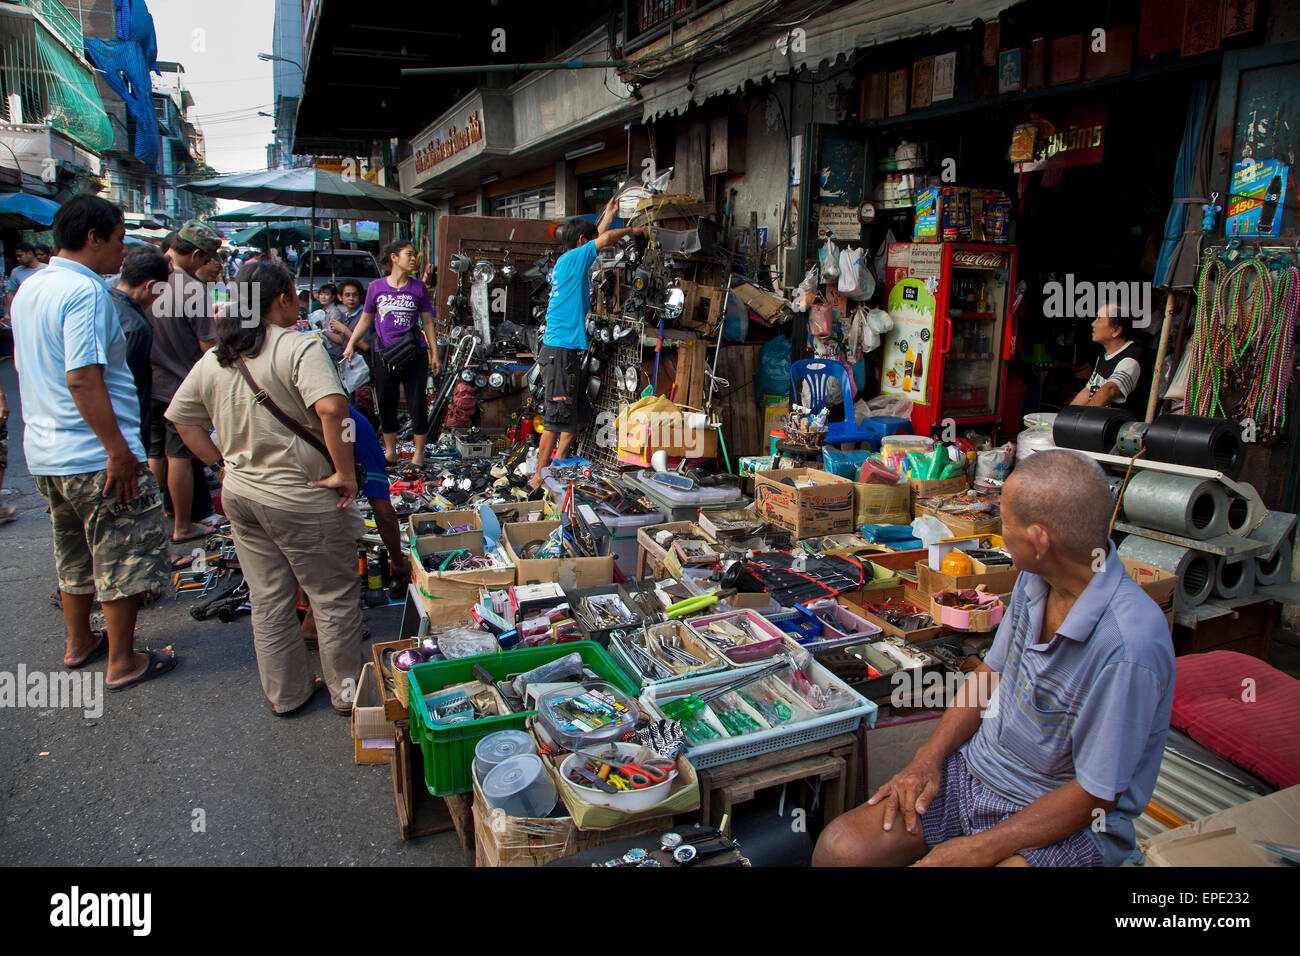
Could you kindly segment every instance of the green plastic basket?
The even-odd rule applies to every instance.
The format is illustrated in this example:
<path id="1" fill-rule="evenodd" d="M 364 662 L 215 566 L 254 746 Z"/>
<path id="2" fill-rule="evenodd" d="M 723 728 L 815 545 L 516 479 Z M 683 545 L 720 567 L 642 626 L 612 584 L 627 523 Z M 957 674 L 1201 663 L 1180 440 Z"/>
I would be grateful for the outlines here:
<path id="1" fill-rule="evenodd" d="M 537 713 L 533 710 L 441 726 L 431 725 L 425 696 L 449 686 L 474 680 L 474 665 L 480 665 L 496 680 L 527 671 L 576 652 L 588 668 L 634 699 L 638 694 L 638 684 L 627 676 L 598 644 L 588 641 L 577 641 L 539 647 L 527 648 L 416 665 L 407 671 L 410 688 L 410 730 L 413 741 L 422 748 L 427 789 L 433 796 L 447 796 L 472 791 L 472 767 L 477 742 L 489 734 L 503 730 L 526 730 L 526 720 Z"/>

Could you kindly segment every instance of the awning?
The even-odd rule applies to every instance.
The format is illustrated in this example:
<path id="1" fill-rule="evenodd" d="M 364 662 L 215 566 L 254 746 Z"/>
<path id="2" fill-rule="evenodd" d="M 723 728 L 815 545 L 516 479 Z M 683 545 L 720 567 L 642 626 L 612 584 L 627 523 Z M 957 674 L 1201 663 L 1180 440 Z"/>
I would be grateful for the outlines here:
<path id="1" fill-rule="evenodd" d="M 900 39 L 955 28 L 968 27 L 974 19 L 990 19 L 1012 5 L 1011 0 L 858 0 L 800 25 L 806 33 L 802 51 L 790 47 L 784 54 L 768 33 L 733 54 L 701 62 L 692 75 L 689 64 L 683 64 L 671 77 L 647 82 L 640 89 L 643 98 L 642 123 L 648 123 L 664 115 L 677 114 L 714 96 L 737 92 L 747 83 L 758 84 L 798 69 L 816 70 L 856 51 Z M 694 88 L 687 89 L 688 79 Z"/>
<path id="2" fill-rule="evenodd" d="M 59 204 L 48 199 L 21 192 L 0 195 L 0 224 L 8 225 L 12 223 L 14 228 L 40 228 L 50 226 L 59 208 Z"/>

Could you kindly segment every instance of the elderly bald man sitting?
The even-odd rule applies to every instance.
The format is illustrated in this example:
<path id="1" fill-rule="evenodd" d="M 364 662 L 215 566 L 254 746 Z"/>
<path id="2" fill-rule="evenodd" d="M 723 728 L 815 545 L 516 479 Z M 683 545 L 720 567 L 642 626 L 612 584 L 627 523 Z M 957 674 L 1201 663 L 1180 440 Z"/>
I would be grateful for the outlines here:
<path id="1" fill-rule="evenodd" d="M 836 819 L 820 837 L 813 864 L 829 866 L 969 865 L 1087 866 L 1120 864 L 1134 848 L 1133 822 L 1149 801 L 1162 757 L 1174 691 L 1174 653 L 1163 613 L 1129 576 L 1106 533 L 1113 506 L 1101 468 L 1092 460 L 1068 450 L 1037 452 L 1018 465 L 1003 489 L 1003 540 L 1021 573 L 994 642 L 984 662 L 967 679 L 912 762 L 858 808 Z"/>

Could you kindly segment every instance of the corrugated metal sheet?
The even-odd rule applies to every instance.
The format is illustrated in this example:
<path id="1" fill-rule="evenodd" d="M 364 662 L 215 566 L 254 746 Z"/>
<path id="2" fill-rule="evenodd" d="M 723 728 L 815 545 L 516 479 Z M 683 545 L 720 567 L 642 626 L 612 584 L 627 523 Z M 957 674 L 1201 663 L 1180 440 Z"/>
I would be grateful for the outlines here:
<path id="1" fill-rule="evenodd" d="M 1150 802 L 1187 823 L 1258 798 L 1258 794 L 1238 785 L 1218 774 L 1170 751 L 1166 750 Z M 1136 837 L 1140 841 L 1166 831 L 1168 827 L 1145 813 L 1134 821 Z"/>
<path id="2" fill-rule="evenodd" d="M 735 92 L 747 83 L 759 83 L 794 69 L 816 69 L 852 55 L 853 51 L 952 27 L 967 27 L 973 20 L 991 18 L 1012 5 L 1008 0 L 858 0 L 800 25 L 805 32 L 804 49 L 798 50 L 792 45 L 784 53 L 772 35 L 750 44 L 733 54 L 701 62 L 691 74 L 693 89 L 687 90 L 688 68 L 676 70 L 673 76 L 649 81 L 641 87 L 643 102 L 642 122 L 649 122 L 661 116 L 679 113 L 714 96 Z"/>

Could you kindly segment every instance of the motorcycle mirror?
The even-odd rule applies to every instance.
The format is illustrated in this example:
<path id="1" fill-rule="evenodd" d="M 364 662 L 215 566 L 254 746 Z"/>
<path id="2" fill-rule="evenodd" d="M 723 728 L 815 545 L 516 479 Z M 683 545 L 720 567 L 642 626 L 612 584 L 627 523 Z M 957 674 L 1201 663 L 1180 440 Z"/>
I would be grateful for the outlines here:
<path id="1" fill-rule="evenodd" d="M 503 389 L 505 382 L 505 377 L 500 371 L 493 371 L 488 377 L 488 382 L 491 388 L 498 390 Z"/>
<path id="2" fill-rule="evenodd" d="M 472 277 L 475 282 L 481 282 L 485 284 L 492 282 L 496 274 L 496 269 L 491 263 L 485 260 L 481 260 L 474 264 L 473 269 Z"/>
<path id="3" fill-rule="evenodd" d="M 467 256 L 460 253 L 451 255 L 449 266 L 452 271 L 459 273 L 465 273 L 470 271 L 473 267 L 473 261 Z"/>
<path id="4" fill-rule="evenodd" d="M 474 376 L 474 383 L 476 387 L 482 389 L 488 384 L 487 376 L 481 373 Z"/>
<path id="5" fill-rule="evenodd" d="M 674 287 L 666 290 L 664 294 L 661 309 L 666 318 L 674 319 L 680 317 L 684 309 L 685 297 L 684 291 L 680 288 Z"/>

